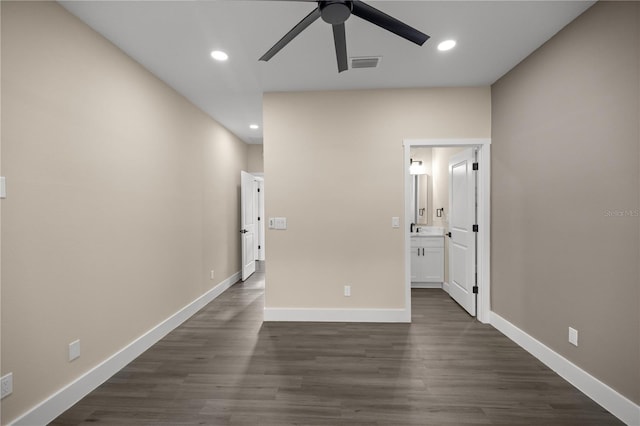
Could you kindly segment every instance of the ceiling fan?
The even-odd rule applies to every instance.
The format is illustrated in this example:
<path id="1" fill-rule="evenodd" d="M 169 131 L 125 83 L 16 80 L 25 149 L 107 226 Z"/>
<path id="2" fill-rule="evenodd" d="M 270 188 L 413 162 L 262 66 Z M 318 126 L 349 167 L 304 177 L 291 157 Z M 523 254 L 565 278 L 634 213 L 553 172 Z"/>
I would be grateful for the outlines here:
<path id="1" fill-rule="evenodd" d="M 359 0 L 317 0 L 317 7 L 295 26 L 259 59 L 263 61 L 268 61 L 305 29 L 320 17 L 326 22 L 332 25 L 337 62 L 339 72 L 347 70 L 348 66 L 345 31 L 345 22 L 352 14 L 421 46 L 428 40 L 429 36 L 373 7 Z"/>

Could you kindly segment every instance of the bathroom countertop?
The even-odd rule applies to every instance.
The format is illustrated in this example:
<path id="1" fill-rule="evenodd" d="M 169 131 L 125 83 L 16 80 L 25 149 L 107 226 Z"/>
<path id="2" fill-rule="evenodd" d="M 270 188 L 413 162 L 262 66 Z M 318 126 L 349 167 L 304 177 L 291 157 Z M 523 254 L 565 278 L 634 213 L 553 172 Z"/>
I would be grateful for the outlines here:
<path id="1" fill-rule="evenodd" d="M 410 235 L 412 237 L 440 237 L 444 236 L 444 227 L 436 226 L 417 226 L 418 229 L 420 229 L 420 232 L 411 232 Z"/>

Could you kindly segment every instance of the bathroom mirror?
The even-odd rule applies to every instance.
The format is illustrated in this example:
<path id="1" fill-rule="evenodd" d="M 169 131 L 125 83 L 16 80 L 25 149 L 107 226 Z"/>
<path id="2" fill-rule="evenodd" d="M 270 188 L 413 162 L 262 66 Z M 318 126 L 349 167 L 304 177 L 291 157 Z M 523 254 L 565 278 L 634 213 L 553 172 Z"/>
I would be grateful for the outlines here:
<path id="1" fill-rule="evenodd" d="M 432 193 L 431 187 L 432 183 L 431 177 L 427 174 L 414 174 L 412 176 L 412 218 L 414 219 L 411 221 L 417 225 L 432 226 L 431 210 L 430 209 Z"/>

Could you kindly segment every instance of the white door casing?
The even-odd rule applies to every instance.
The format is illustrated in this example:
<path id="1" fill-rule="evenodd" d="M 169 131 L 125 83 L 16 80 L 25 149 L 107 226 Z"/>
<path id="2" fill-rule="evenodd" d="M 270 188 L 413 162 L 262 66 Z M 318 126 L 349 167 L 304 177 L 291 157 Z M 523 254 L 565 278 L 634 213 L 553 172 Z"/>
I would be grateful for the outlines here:
<path id="1" fill-rule="evenodd" d="M 255 272 L 255 266 L 256 257 L 255 250 L 255 221 L 256 217 L 255 210 L 255 198 L 256 185 L 254 176 L 241 170 L 241 230 L 240 228 L 241 242 L 242 272 L 241 273 L 242 281 L 244 281 Z"/>
<path id="2" fill-rule="evenodd" d="M 265 219 L 264 196 L 264 178 L 255 176 L 258 186 L 258 203 L 256 206 L 256 214 L 258 218 L 256 225 L 256 230 L 257 236 L 255 245 L 257 246 L 257 255 L 256 259 L 261 261 L 265 261 Z"/>
<path id="3" fill-rule="evenodd" d="M 254 244 L 254 259 L 257 260 L 259 259 L 259 249 L 260 241 L 259 223 L 258 221 L 260 205 L 259 194 L 260 194 L 259 190 L 260 186 L 258 181 L 252 174 L 253 180 L 253 189 L 254 199 L 253 210 L 254 216 L 254 236 L 253 240 Z"/>
<path id="4" fill-rule="evenodd" d="M 475 285 L 476 259 L 476 234 L 473 230 L 473 226 L 476 222 L 476 174 L 472 168 L 475 161 L 475 152 L 473 148 L 468 148 L 449 159 L 449 230 L 450 234 L 449 245 L 449 291 L 451 297 L 473 316 L 476 316 L 476 294 L 472 291 Z"/>

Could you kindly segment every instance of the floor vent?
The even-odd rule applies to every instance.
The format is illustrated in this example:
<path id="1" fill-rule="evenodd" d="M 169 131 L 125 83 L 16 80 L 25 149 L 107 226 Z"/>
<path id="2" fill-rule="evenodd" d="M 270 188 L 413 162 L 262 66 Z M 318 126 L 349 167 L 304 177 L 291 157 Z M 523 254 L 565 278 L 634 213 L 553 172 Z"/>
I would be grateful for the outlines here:
<path id="1" fill-rule="evenodd" d="M 351 57 L 351 67 L 349 67 L 353 69 L 362 68 L 377 68 L 382 58 L 380 57 Z"/>

